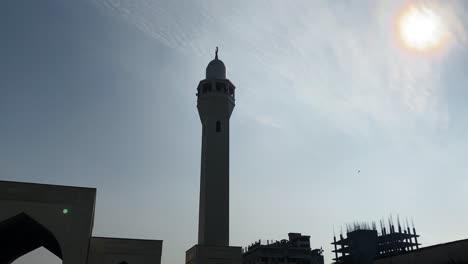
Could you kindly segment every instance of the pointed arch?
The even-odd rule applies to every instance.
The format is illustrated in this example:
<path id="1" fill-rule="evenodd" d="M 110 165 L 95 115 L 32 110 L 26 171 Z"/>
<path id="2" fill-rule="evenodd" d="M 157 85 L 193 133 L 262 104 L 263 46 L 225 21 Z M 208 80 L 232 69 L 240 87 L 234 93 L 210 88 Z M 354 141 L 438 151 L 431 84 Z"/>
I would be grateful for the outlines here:
<path id="1" fill-rule="evenodd" d="M 0 255 L 0 264 L 6 264 L 11 263 L 16 259 L 40 247 L 44 247 L 62 260 L 62 252 L 59 244 L 56 238 L 48 229 L 26 214 L 22 213 L 0 222 L 0 248 L 2 248 L 2 252 L 7 252 Z"/>

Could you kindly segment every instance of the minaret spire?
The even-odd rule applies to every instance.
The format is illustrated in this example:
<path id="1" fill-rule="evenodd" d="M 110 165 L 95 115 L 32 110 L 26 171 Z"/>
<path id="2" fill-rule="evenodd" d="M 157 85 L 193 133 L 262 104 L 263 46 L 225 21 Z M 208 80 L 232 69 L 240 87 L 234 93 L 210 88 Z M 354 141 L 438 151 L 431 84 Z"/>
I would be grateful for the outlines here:
<path id="1" fill-rule="evenodd" d="M 235 87 L 226 77 L 224 63 L 218 59 L 218 47 L 216 47 L 215 54 L 215 59 L 208 64 L 206 78 L 200 82 L 197 91 L 197 106 L 202 124 L 202 153 L 200 179 L 201 177 L 200 194 L 199 223 L 199 245 L 218 246 L 229 246 L 229 120 L 235 105 L 234 93 Z"/>
<path id="2" fill-rule="evenodd" d="M 197 106 L 200 118 L 202 133 L 200 179 L 200 191 L 198 237 L 198 244 L 193 247 L 186 252 L 186 264 L 205 264 L 209 263 L 228 264 L 242 264 L 242 248 L 229 246 L 229 138 L 230 118 L 235 106 L 235 87 L 226 76 L 226 68 L 223 62 L 218 59 L 218 47 L 216 47 L 214 60 L 209 63 L 206 69 L 206 78 L 200 81 L 197 88 Z"/>

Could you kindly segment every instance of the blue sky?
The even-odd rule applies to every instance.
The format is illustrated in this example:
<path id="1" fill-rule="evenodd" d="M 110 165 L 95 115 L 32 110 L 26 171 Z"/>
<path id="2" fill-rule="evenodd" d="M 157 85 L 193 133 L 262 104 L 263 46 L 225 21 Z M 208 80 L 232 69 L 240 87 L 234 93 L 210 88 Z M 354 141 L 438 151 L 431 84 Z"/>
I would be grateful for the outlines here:
<path id="1" fill-rule="evenodd" d="M 184 1 L 104 0 L 58 1 L 7 0 L 0 3 L 0 163 L 0 179 L 93 187 L 98 189 L 94 235 L 156 239 L 164 239 L 163 263 L 183 263 L 186 250 L 197 242 L 198 200 L 201 130 L 196 104 L 196 87 L 214 53 L 215 45 L 220 47 L 219 56 L 227 66 L 228 77 L 236 86 L 236 106 L 231 121 L 231 245 L 245 246 L 258 239 L 283 239 L 290 232 L 301 232 L 311 236 L 312 246 L 325 249 L 326 263 L 330 262 L 333 231 L 350 222 L 378 220 L 391 214 L 413 218 L 424 246 L 468 237 L 467 212 L 468 165 L 466 161 L 468 145 L 467 65 L 468 61 L 467 39 L 468 7 L 464 1 L 418 1 L 415 5 L 431 7 L 449 27 L 451 39 L 440 53 L 420 55 L 410 52 L 397 43 L 393 30 L 396 15 L 406 1 Z M 49 261 L 48 257 L 37 254 L 28 257 Z"/>

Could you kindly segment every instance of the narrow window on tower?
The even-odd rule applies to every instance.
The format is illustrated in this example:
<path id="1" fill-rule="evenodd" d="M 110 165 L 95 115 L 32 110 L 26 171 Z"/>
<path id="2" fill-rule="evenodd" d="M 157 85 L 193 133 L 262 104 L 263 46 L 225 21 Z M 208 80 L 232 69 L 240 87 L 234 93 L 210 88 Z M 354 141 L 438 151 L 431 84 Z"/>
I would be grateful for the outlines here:
<path id="1" fill-rule="evenodd" d="M 221 130 L 221 122 L 218 120 L 216 123 L 216 132 L 220 132 Z"/>

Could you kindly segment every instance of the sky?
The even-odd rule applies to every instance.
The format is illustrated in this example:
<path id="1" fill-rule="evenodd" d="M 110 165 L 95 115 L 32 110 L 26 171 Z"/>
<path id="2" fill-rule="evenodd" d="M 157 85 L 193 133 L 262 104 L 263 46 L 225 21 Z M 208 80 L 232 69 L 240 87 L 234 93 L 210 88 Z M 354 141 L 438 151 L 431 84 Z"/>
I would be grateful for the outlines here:
<path id="1" fill-rule="evenodd" d="M 236 86 L 236 106 L 231 117 L 230 148 L 230 245 L 246 246 L 260 239 L 284 239 L 289 231 L 311 235 L 311 247 L 324 249 L 325 263 L 331 263 L 333 233 L 355 221 L 378 221 L 391 215 L 413 220 L 423 246 L 468 238 L 467 190 L 468 186 L 468 121 L 467 87 L 468 47 L 468 4 L 463 0 L 433 1 L 391 1 L 359 0 L 353 1 L 299 0 L 295 1 L 263 0 L 216 1 L 100 0 L 3 0 L 0 4 L 0 180 L 68 185 L 98 188 L 93 235 L 164 240 L 162 263 L 184 263 L 186 250 L 197 242 L 201 126 L 196 107 L 196 89 L 218 45 L 220 58 L 227 65 L 227 76 Z M 403 45 L 395 30 L 398 16 L 409 3 L 418 9 L 433 12 L 443 22 L 447 40 L 435 51 L 414 51 Z M 50 263 L 57 260 L 43 249 L 20 258 L 15 263 Z"/>

